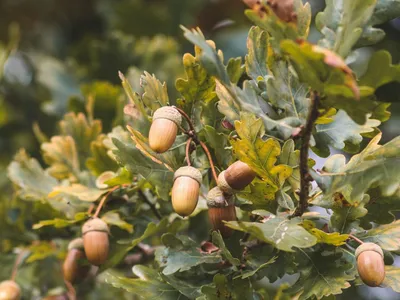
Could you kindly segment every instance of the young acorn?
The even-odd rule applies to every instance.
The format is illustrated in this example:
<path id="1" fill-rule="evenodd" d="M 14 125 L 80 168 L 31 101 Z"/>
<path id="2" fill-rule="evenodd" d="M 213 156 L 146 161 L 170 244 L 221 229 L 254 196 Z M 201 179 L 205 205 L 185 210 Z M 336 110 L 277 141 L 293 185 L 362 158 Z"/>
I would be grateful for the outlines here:
<path id="1" fill-rule="evenodd" d="M 94 265 L 98 266 L 104 263 L 108 257 L 109 247 L 109 239 L 108 235 L 109 233 L 109 229 L 106 223 L 102 220 L 98 218 L 95 218 L 88 221 L 83 225 L 82 230 L 84 249 L 84 251 L 89 262 Z"/>
<path id="2" fill-rule="evenodd" d="M 212 226 L 213 230 L 217 231 L 219 230 L 222 236 L 226 238 L 232 235 L 233 231 L 234 230 L 224 225 L 223 221 L 236 221 L 236 214 L 235 207 L 233 203 L 233 195 L 224 193 L 218 186 L 213 188 L 208 192 L 207 197 L 207 202 L 209 219 Z"/>
<path id="3" fill-rule="evenodd" d="M 385 277 L 384 260 L 384 255 L 381 247 L 373 243 L 362 243 L 356 250 L 355 255 L 357 262 L 357 267 L 360 277 L 365 284 L 372 287 L 377 287 L 381 285 Z"/>
<path id="4" fill-rule="evenodd" d="M 153 119 L 149 134 L 149 144 L 152 150 L 158 153 L 162 153 L 167 151 L 171 147 L 175 140 L 177 135 L 178 129 L 182 121 L 182 117 L 180 113 L 174 108 L 169 106 L 165 106 L 156 110 L 153 115 Z"/>
<path id="5" fill-rule="evenodd" d="M 91 267 L 88 264 L 84 265 L 86 258 L 84 250 L 83 239 L 81 238 L 76 238 L 69 243 L 68 248 L 68 252 L 63 264 L 63 271 L 64 279 L 70 283 L 74 283 L 85 278 Z"/>
<path id="6" fill-rule="evenodd" d="M 174 175 L 174 182 L 172 190 L 172 204 L 175 212 L 180 215 L 184 217 L 189 215 L 193 212 L 196 207 L 198 200 L 199 196 L 199 192 L 202 180 L 202 176 L 200 171 L 194 167 L 188 166 L 179 168 Z"/>
<path id="7" fill-rule="evenodd" d="M 19 286 L 15 281 L 11 280 L 7 280 L 0 283 L 0 300 L 17 300 L 21 298 L 21 291 Z"/>
<path id="8" fill-rule="evenodd" d="M 224 171 L 219 174 L 218 179 L 218 185 L 223 192 L 231 194 L 235 190 L 241 190 L 253 181 L 256 175 L 256 173 L 245 163 L 241 161 L 237 161 L 231 165 Z"/>

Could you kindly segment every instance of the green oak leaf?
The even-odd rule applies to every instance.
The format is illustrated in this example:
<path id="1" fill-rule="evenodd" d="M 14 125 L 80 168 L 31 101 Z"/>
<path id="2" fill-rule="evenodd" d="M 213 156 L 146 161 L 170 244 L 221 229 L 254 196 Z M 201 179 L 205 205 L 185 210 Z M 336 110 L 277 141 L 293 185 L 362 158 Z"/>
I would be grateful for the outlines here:
<path id="1" fill-rule="evenodd" d="M 231 139 L 231 143 L 235 154 L 240 160 L 246 163 L 269 185 L 276 188 L 278 190 L 292 173 L 292 168 L 286 165 L 275 165 L 277 158 L 281 152 L 279 142 L 272 138 L 265 140 L 265 141 L 261 138 L 264 133 L 264 127 L 261 119 L 256 118 L 252 115 L 243 113 L 241 116 L 241 121 L 235 121 L 235 127 L 240 139 L 237 140 Z"/>
<path id="2" fill-rule="evenodd" d="M 169 192 L 172 186 L 173 178 L 173 172 L 164 165 L 154 161 L 152 159 L 145 155 L 137 148 L 131 144 L 126 143 L 116 138 L 113 138 L 113 143 L 117 149 L 112 151 L 114 154 L 118 163 L 125 167 L 133 174 L 139 174 L 149 182 L 154 188 L 156 192 L 162 199 L 167 200 L 169 199 Z"/>
<path id="3" fill-rule="evenodd" d="M 299 166 L 300 152 L 299 150 L 295 150 L 295 145 L 294 141 L 291 139 L 289 140 L 288 140 L 283 144 L 281 153 L 279 157 L 278 162 L 280 164 L 287 165 L 291 167 L 293 171 L 289 178 L 287 179 L 291 186 L 293 191 L 294 191 L 300 188 L 300 173 Z"/>
<path id="4" fill-rule="evenodd" d="M 64 219 L 56 218 L 52 220 L 43 220 L 38 223 L 34 224 L 31 229 L 39 229 L 46 226 L 53 226 L 56 228 L 64 228 L 73 225 L 82 221 L 88 218 L 88 214 L 84 212 L 80 212 L 76 214 L 72 220 L 70 219 Z"/>
<path id="5" fill-rule="evenodd" d="M 8 167 L 8 177 L 18 187 L 17 194 L 20 197 L 25 200 L 42 201 L 46 199 L 48 195 L 58 183 L 56 179 L 50 176 L 48 172 L 44 170 L 36 159 L 29 157 L 25 150 L 20 150 Z"/>
<path id="6" fill-rule="evenodd" d="M 394 212 L 400 211 L 400 189 L 395 193 L 391 196 L 386 197 L 381 195 L 380 191 L 377 189 L 373 189 L 368 191 L 369 196 L 370 195 L 371 199 L 367 205 L 368 213 L 363 217 L 362 222 L 366 223 L 373 222 L 379 224 L 387 224 L 393 222 L 395 218 Z"/>
<path id="7" fill-rule="evenodd" d="M 213 279 L 213 285 L 202 286 L 201 291 L 206 297 L 199 299 L 210 300 L 228 300 L 233 299 L 237 300 L 242 299 L 253 299 L 253 293 L 251 287 L 250 281 L 247 279 L 243 279 L 229 280 L 225 275 L 221 274 L 216 274 Z"/>
<path id="8" fill-rule="evenodd" d="M 400 268 L 399 268 L 395 266 L 385 266 L 385 278 L 383 284 L 384 286 L 392 288 L 395 292 L 400 293 Z"/>
<path id="9" fill-rule="evenodd" d="M 108 224 L 116 226 L 130 233 L 133 233 L 133 225 L 128 223 L 121 218 L 120 213 L 119 215 L 117 211 L 107 211 L 106 213 L 101 216 L 101 219 Z"/>
<path id="10" fill-rule="evenodd" d="M 159 274 L 163 280 L 169 284 L 181 293 L 190 299 L 197 299 L 201 296 L 201 292 L 200 290 L 202 285 L 209 283 L 209 280 L 205 281 L 198 277 L 200 276 L 193 277 L 189 277 L 181 276 L 183 277 L 178 277 L 174 275 L 169 275 L 167 276 L 161 273 L 159 273 Z"/>
<path id="11" fill-rule="evenodd" d="M 28 247 L 30 254 L 25 261 L 27 263 L 32 263 L 36 261 L 40 261 L 53 256 L 60 258 L 62 257 L 62 252 L 59 248 L 55 247 L 52 243 L 44 241 L 40 241 L 40 242 L 33 244 L 32 245 Z"/>
<path id="12" fill-rule="evenodd" d="M 356 234 L 361 240 L 378 244 L 382 249 L 389 251 L 396 251 L 400 250 L 400 219 L 389 224 L 381 225 L 365 232 L 365 233 Z"/>
<path id="13" fill-rule="evenodd" d="M 245 63 L 247 75 L 253 79 L 256 82 L 264 80 L 269 74 L 267 65 L 268 49 L 268 33 L 256 26 L 252 26 L 248 34 L 247 45 L 248 53 L 245 58 Z"/>
<path id="14" fill-rule="evenodd" d="M 242 63 L 242 58 L 240 57 L 236 57 L 238 58 L 230 58 L 226 66 L 226 69 L 231 82 L 234 84 L 238 84 L 238 83 L 242 76 L 245 71 L 245 67 Z"/>
<path id="15" fill-rule="evenodd" d="M 355 80 L 351 71 L 340 57 L 326 49 L 316 46 L 304 41 L 297 43 L 293 41 L 286 40 L 281 43 L 282 51 L 287 55 L 296 71 L 300 81 L 308 84 L 313 89 L 324 95 L 344 96 L 352 98 L 360 99 L 360 92 Z"/>
<path id="16" fill-rule="evenodd" d="M 334 155 L 327 159 L 320 175 L 312 170 L 312 175 L 323 192 L 325 198 L 330 198 L 336 193 L 341 193 L 350 204 L 353 204 L 361 202 L 366 192 L 372 185 L 379 186 L 380 190 L 384 196 L 391 196 L 399 189 L 400 185 L 399 179 L 400 163 L 399 157 L 400 153 L 400 138 L 398 137 L 383 145 L 378 144 L 381 137 L 381 133 L 374 137 L 363 151 L 358 154 L 353 156 L 347 164 L 345 162 L 345 157 L 341 155 Z"/>
<path id="17" fill-rule="evenodd" d="M 222 261 L 220 253 L 213 253 L 209 254 L 201 252 L 196 242 L 186 237 L 177 238 L 174 234 L 167 233 L 162 236 L 162 240 L 165 247 L 156 249 L 156 259 L 163 270 L 162 271 L 163 275 L 168 275 L 189 270 L 194 267 L 204 264 L 216 264 Z"/>
<path id="18" fill-rule="evenodd" d="M 139 232 L 136 227 L 134 234 L 135 238 L 127 244 L 125 243 L 112 243 L 111 245 L 109 257 L 105 263 L 101 265 L 100 271 L 106 270 L 118 264 L 124 258 L 126 254 L 144 240 L 148 238 L 157 234 L 166 232 L 168 225 L 168 221 L 165 217 L 157 224 L 152 222 L 148 223 L 146 228 L 143 232 Z"/>
<path id="19" fill-rule="evenodd" d="M 87 159 L 85 164 L 87 168 L 91 171 L 93 175 L 98 176 L 102 173 L 108 171 L 117 171 L 118 166 L 114 160 L 108 155 L 109 149 L 104 145 L 105 135 L 100 135 L 96 140 L 92 142 L 90 146 L 91 152 L 91 156 Z"/>
<path id="20" fill-rule="evenodd" d="M 304 220 L 303 225 L 306 230 L 317 238 L 317 242 L 331 245 L 338 246 L 344 245 L 349 238 L 349 234 L 341 234 L 337 232 L 328 233 L 317 228 L 316 227 L 315 223 L 309 220 Z"/>
<path id="21" fill-rule="evenodd" d="M 59 186 L 55 186 L 51 192 L 48 195 L 49 198 L 57 197 L 59 195 L 65 195 L 75 197 L 82 201 L 93 202 L 99 199 L 106 191 L 107 190 L 100 190 L 96 188 L 87 187 L 87 186 L 80 184 L 70 184 L 72 185 L 65 186 L 61 185 Z"/>
<path id="22" fill-rule="evenodd" d="M 213 231 L 212 234 L 212 240 L 213 244 L 217 246 L 220 249 L 222 257 L 229 262 L 234 266 L 239 266 L 240 264 L 240 260 L 232 256 L 231 252 L 229 250 L 226 246 L 224 241 L 220 233 L 216 231 Z"/>
<path id="23" fill-rule="evenodd" d="M 359 145 L 363 139 L 362 134 L 374 132 L 374 130 L 382 123 L 378 120 L 368 118 L 366 123 L 362 125 L 359 125 L 350 118 L 345 111 L 339 110 L 333 118 L 333 121 L 327 124 L 317 124 L 313 136 L 315 140 L 315 143 L 312 147 L 313 151 L 319 156 L 326 157 L 330 154 L 329 146 L 341 150 L 352 153 L 359 151 Z"/>
<path id="24" fill-rule="evenodd" d="M 218 132 L 215 128 L 208 125 L 206 125 L 201 132 L 204 136 L 208 146 L 209 146 L 214 150 L 215 156 L 217 160 L 218 165 L 224 168 L 227 168 L 232 159 L 232 152 L 227 148 L 228 144 L 228 140 L 226 135 L 222 132 Z"/>
<path id="25" fill-rule="evenodd" d="M 266 212 L 262 214 L 265 216 L 263 223 L 234 221 L 226 222 L 226 226 L 227 226 L 233 229 L 248 233 L 260 240 L 271 244 L 278 249 L 289 252 L 294 251 L 293 247 L 304 248 L 311 247 L 317 243 L 317 238 L 306 231 L 301 225 L 302 221 L 298 218 L 293 218 L 289 220 L 286 216 L 276 216 L 270 213 Z"/>
<path id="26" fill-rule="evenodd" d="M 277 206 L 275 200 L 276 188 L 272 186 L 266 184 L 262 181 L 256 178 L 247 188 L 235 194 L 239 199 L 239 200 L 245 202 L 241 206 L 242 209 L 251 211 L 257 209 L 262 209 L 270 211 L 276 211 Z"/>
<path id="27" fill-rule="evenodd" d="M 149 108 L 154 111 L 163 106 L 168 105 L 169 101 L 166 83 L 162 83 L 156 78 L 154 74 L 152 75 L 147 72 L 144 72 L 140 79 L 140 84 L 144 91 L 142 98 L 143 103 Z"/>
<path id="28" fill-rule="evenodd" d="M 310 252 L 299 249 L 299 250 L 306 262 L 304 266 L 300 271 L 300 276 L 296 283 L 286 291 L 294 293 L 302 292 L 299 298 L 301 300 L 309 299 L 314 297 L 318 299 L 332 295 L 342 294 L 342 290 L 350 287 L 349 281 L 355 280 L 355 272 L 350 272 L 354 267 L 355 261 L 344 259 L 345 258 L 341 251 L 333 252 Z"/>
<path id="29" fill-rule="evenodd" d="M 121 275 L 114 271 L 108 270 L 105 275 L 105 281 L 116 288 L 120 288 L 145 299 L 183 300 L 188 298 L 183 295 L 169 284 L 164 281 L 157 271 L 148 267 L 141 265 L 135 265 L 132 269 L 133 274 L 138 278 L 129 278 Z"/>
<path id="30" fill-rule="evenodd" d="M 335 40 L 328 43 L 331 44 L 333 50 L 345 58 L 350 52 L 352 48 L 357 42 L 363 33 L 363 29 L 372 15 L 377 1 L 375 0 L 365 0 L 343 1 L 338 2 L 333 0 L 327 0 L 325 10 L 317 15 L 316 22 L 317 28 L 324 33 L 323 29 L 326 27 L 331 31 L 335 32 Z M 326 44 L 327 40 L 322 42 Z"/>
<path id="31" fill-rule="evenodd" d="M 124 167 L 125 168 L 120 168 L 116 174 L 114 174 L 114 176 L 102 182 L 110 187 L 118 186 L 119 185 L 128 184 L 132 183 L 133 175 Z M 99 178 L 101 177 L 100 175 Z"/>

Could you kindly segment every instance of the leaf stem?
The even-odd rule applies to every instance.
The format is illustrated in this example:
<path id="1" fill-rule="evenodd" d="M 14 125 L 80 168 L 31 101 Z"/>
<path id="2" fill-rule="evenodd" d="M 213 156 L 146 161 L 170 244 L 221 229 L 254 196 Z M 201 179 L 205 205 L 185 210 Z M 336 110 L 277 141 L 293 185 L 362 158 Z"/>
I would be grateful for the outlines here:
<path id="1" fill-rule="evenodd" d="M 199 141 L 199 143 L 203 149 L 207 156 L 210 163 L 210 165 L 214 179 L 217 184 L 218 181 L 218 176 L 216 172 L 214 164 L 210 153 L 206 145 L 201 141 Z"/>
<path id="2" fill-rule="evenodd" d="M 157 218 L 159 220 L 163 219 L 162 218 L 162 216 L 159 212 L 155 206 L 148 198 L 144 192 L 140 189 L 139 188 L 138 192 L 140 196 L 149 206 L 153 213 Z"/>
<path id="3" fill-rule="evenodd" d="M 351 234 L 349 234 L 349 238 L 353 239 L 354 240 L 360 244 L 363 244 L 364 242 L 353 235 Z"/>
<path id="4" fill-rule="evenodd" d="M 190 118 L 186 113 L 186 112 L 179 108 L 175 106 L 172 106 L 177 110 L 178 110 L 179 113 L 186 119 L 191 131 L 195 131 L 193 124 Z"/>
<path id="5" fill-rule="evenodd" d="M 192 138 L 191 136 L 187 141 L 186 144 L 186 152 L 185 150 L 187 165 L 190 166 L 191 166 L 190 157 L 190 146 L 193 139 Z"/>
<path id="6" fill-rule="evenodd" d="M 21 263 L 23 255 L 26 251 L 27 250 L 21 250 L 20 254 L 19 252 L 15 260 L 12 271 L 10 280 L 15 281 L 16 276 L 17 274 L 18 268 Z"/>
<path id="7" fill-rule="evenodd" d="M 309 146 L 311 138 L 312 131 L 314 127 L 315 122 L 319 116 L 318 107 L 320 97 L 318 93 L 315 91 L 311 93 L 311 105 L 306 124 L 302 132 L 300 154 L 300 161 L 299 165 L 300 173 L 300 183 L 299 204 L 297 208 L 292 217 L 301 216 L 305 211 L 308 206 L 308 201 L 310 181 L 313 181 L 309 173 L 308 162 L 308 158 Z"/>
<path id="8" fill-rule="evenodd" d="M 107 199 L 110 194 L 119 188 L 122 187 L 128 186 L 127 183 L 126 185 L 116 186 L 115 186 L 108 191 L 101 199 L 99 205 L 98 205 L 96 210 L 93 216 L 93 218 L 97 218 L 101 210 Z"/>

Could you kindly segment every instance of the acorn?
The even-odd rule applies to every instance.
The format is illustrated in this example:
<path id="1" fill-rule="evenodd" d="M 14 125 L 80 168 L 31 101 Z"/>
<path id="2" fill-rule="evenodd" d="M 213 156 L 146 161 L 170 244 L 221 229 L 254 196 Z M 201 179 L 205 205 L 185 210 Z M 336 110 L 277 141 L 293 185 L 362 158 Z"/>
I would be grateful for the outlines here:
<path id="1" fill-rule="evenodd" d="M 109 249 L 109 240 L 108 236 L 109 232 L 109 229 L 106 223 L 102 220 L 98 218 L 95 218 L 88 221 L 83 225 L 82 230 L 84 249 L 84 251 L 89 262 L 94 265 L 98 266 L 102 264 L 107 260 Z"/>
<path id="2" fill-rule="evenodd" d="M 233 201 L 233 195 L 224 193 L 219 187 L 214 187 L 208 192 L 207 197 L 207 202 L 209 219 L 212 226 L 213 230 L 219 231 L 223 237 L 227 237 L 232 236 L 233 230 L 225 225 L 223 221 L 236 221 L 236 212 L 235 207 Z"/>
<path id="3" fill-rule="evenodd" d="M 218 179 L 218 185 L 222 190 L 223 192 L 232 194 L 234 190 L 242 190 L 255 179 L 256 173 L 245 163 L 241 161 L 237 161 L 231 165 L 224 171 L 219 174 Z"/>
<path id="4" fill-rule="evenodd" d="M 156 110 L 153 115 L 153 120 L 152 124 L 150 128 L 149 137 L 149 142 L 150 148 L 154 151 L 158 153 L 162 153 L 167 151 L 173 144 L 175 140 L 177 135 L 178 129 L 182 121 L 182 117 L 180 113 L 174 108 L 169 106 L 165 106 Z"/>
<path id="5" fill-rule="evenodd" d="M 194 167 L 188 166 L 179 168 L 174 175 L 174 182 L 172 190 L 172 203 L 174 211 L 178 214 L 184 217 L 189 215 L 193 212 L 196 207 L 198 200 L 199 196 L 199 192 L 202 180 L 202 176 L 200 171 Z"/>
<path id="6" fill-rule="evenodd" d="M 377 287 L 381 285 L 385 277 L 384 259 L 384 255 L 381 247 L 373 243 L 362 243 L 356 250 L 355 255 L 357 262 L 357 267 L 360 277 L 365 284 L 371 287 Z"/>
<path id="7" fill-rule="evenodd" d="M 85 278 L 91 267 L 88 264 L 84 265 L 86 258 L 83 243 L 83 238 L 76 238 L 69 243 L 68 248 L 68 252 L 63 264 L 63 269 L 64 279 L 70 283 L 74 283 Z"/>
<path id="8" fill-rule="evenodd" d="M 7 280 L 0 283 L 0 300 L 17 300 L 21 298 L 21 291 L 19 286 L 15 281 L 11 280 Z"/>

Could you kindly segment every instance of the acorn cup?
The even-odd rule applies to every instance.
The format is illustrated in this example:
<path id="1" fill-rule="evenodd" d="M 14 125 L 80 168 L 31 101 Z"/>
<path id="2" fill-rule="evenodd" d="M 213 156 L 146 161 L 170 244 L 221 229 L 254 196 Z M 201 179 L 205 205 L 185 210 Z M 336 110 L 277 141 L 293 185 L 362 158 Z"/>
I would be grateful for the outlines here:
<path id="1" fill-rule="evenodd" d="M 218 178 L 218 185 L 223 192 L 227 193 L 232 194 L 234 190 L 242 190 L 254 180 L 256 173 L 245 163 L 241 161 L 237 161 L 229 166 L 225 171 L 221 172 Z"/>
<path id="2" fill-rule="evenodd" d="M 162 153 L 168 151 L 173 144 L 175 140 L 177 135 L 178 129 L 182 121 L 182 117 L 180 113 L 174 108 L 169 106 L 165 106 L 156 110 L 153 115 L 153 119 L 152 124 L 150 128 L 149 135 L 149 142 L 150 148 L 154 151 L 158 153 Z"/>
<path id="3" fill-rule="evenodd" d="M 69 243 L 68 248 L 68 252 L 63 264 L 63 272 L 65 280 L 71 283 L 75 283 L 85 278 L 88 273 L 90 269 L 90 265 L 86 262 L 86 258 L 84 250 L 83 239 L 81 238 L 76 238 Z"/>
<path id="4" fill-rule="evenodd" d="M 209 219 L 212 226 L 213 230 L 220 231 L 221 235 L 225 238 L 230 237 L 234 230 L 226 226 L 223 221 L 236 221 L 236 214 L 235 207 L 233 203 L 233 196 L 229 194 L 224 193 L 219 187 L 214 187 L 208 192 L 207 197 L 207 202 Z"/>
<path id="5" fill-rule="evenodd" d="M 21 298 L 21 291 L 19 286 L 15 281 L 11 280 L 7 280 L 0 283 L 0 300 L 17 300 Z"/>
<path id="6" fill-rule="evenodd" d="M 381 285 L 385 278 L 384 257 L 381 247 L 373 243 L 362 243 L 356 250 L 355 255 L 357 262 L 357 267 L 360 277 L 365 284 L 371 287 L 377 287 Z"/>
<path id="7" fill-rule="evenodd" d="M 193 212 L 196 207 L 198 200 L 199 196 L 199 192 L 202 180 L 202 176 L 200 171 L 194 167 L 188 166 L 179 168 L 174 175 L 174 182 L 172 190 L 172 203 L 174 211 L 178 214 L 184 217 L 189 215 Z"/>
<path id="8" fill-rule="evenodd" d="M 109 233 L 109 229 L 106 223 L 102 220 L 98 218 L 95 218 L 88 221 L 83 225 L 82 230 L 84 249 L 84 251 L 89 262 L 94 265 L 98 266 L 102 264 L 107 260 L 109 249 L 109 239 L 108 235 Z"/>

